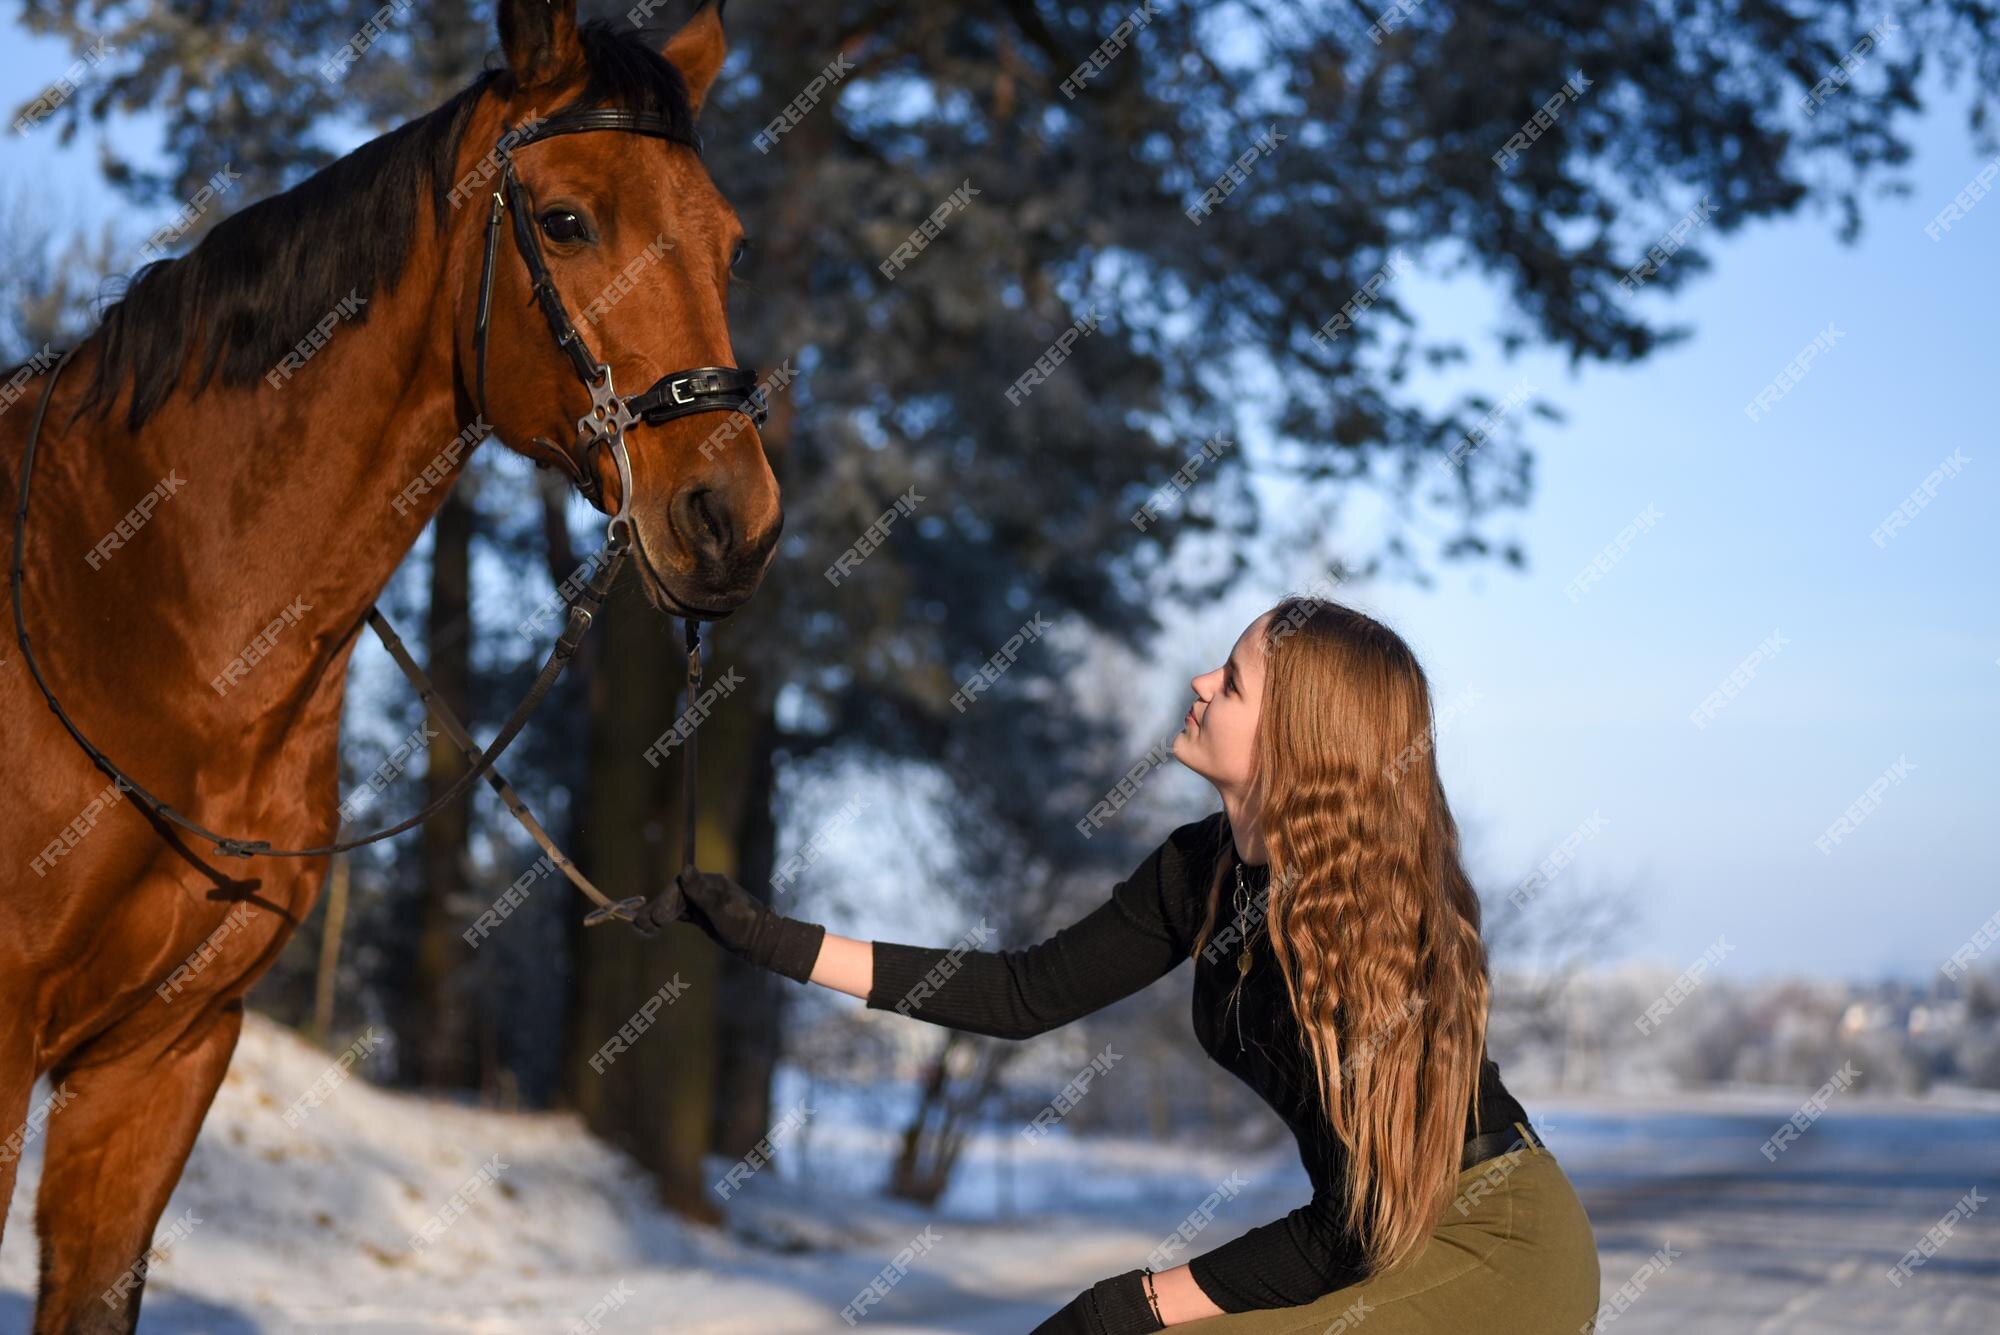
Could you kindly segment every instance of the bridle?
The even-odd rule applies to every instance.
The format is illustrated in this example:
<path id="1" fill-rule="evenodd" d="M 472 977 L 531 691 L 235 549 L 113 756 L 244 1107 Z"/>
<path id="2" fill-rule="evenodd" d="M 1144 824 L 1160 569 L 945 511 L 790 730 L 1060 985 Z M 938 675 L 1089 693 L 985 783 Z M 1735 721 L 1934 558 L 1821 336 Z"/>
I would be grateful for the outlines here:
<path id="1" fill-rule="evenodd" d="M 609 365 L 594 357 L 567 312 L 544 257 L 527 194 L 515 172 L 512 151 L 557 135 L 602 130 L 618 130 L 682 142 L 666 119 L 652 113 L 595 109 L 568 112 L 546 119 L 533 118 L 501 135 L 492 152 L 500 161 L 500 182 L 493 194 L 486 229 L 475 331 L 476 397 L 481 416 L 485 417 L 487 342 L 494 273 L 503 213 L 512 212 L 514 242 L 530 277 L 533 293 L 554 338 L 592 399 L 589 411 L 576 420 L 576 440 L 570 451 L 550 450 L 546 459 L 560 466 L 594 506 L 603 507 L 593 456 L 599 447 L 610 448 L 620 477 L 621 511 L 611 522 L 614 533 L 632 494 L 631 469 L 622 438 L 625 429 L 642 421 L 652 425 L 707 411 L 741 411 L 760 427 L 766 416 L 754 369 L 713 366 L 692 368 L 663 375 L 643 394 L 618 396 Z"/>
<path id="2" fill-rule="evenodd" d="M 599 906 L 584 919 L 585 925 L 624 920 L 645 936 L 657 930 L 645 915 L 643 895 L 614 901 L 593 884 L 558 847 L 494 766 L 572 659 L 639 534 L 630 514 L 634 493 L 623 433 L 638 423 L 657 424 L 701 412 L 739 412 L 761 427 L 767 416 L 754 369 L 710 366 L 670 373 L 639 395 L 618 396 L 609 364 L 595 359 L 568 315 L 535 234 L 529 201 L 513 169 L 512 149 L 560 134 L 602 130 L 635 133 L 682 142 L 663 117 L 608 108 L 564 112 L 502 134 L 493 151 L 501 163 L 501 178 L 487 222 L 474 338 L 478 405 L 484 421 L 487 339 L 501 216 L 511 209 L 515 243 L 550 331 L 591 396 L 591 409 L 577 419 L 574 452 L 552 451 L 550 460 L 559 464 L 593 505 L 604 509 L 594 464 L 596 450 L 608 447 L 618 472 L 621 496 L 591 578 L 567 605 L 565 625 L 531 686 L 485 749 L 476 744 L 374 605 L 365 618 L 468 762 L 467 770 L 412 816 L 366 835 L 315 847 L 289 848 L 219 834 L 182 814 L 146 790 L 85 736 L 58 701 L 33 654 L 23 612 L 24 552 L 32 476 L 39 438 L 58 378 L 76 349 L 65 350 L 50 368 L 26 437 L 15 517 L 10 581 L 17 641 L 30 673 L 52 711 L 96 765 L 151 814 L 212 842 L 217 856 L 306 858 L 335 855 L 403 833 L 429 819 L 483 778 L 566 877 Z M 695 730 L 688 731 L 683 758 L 683 871 L 693 870 L 697 807 Z M 701 686 L 698 617 L 685 616 L 688 710 L 692 712 Z"/>

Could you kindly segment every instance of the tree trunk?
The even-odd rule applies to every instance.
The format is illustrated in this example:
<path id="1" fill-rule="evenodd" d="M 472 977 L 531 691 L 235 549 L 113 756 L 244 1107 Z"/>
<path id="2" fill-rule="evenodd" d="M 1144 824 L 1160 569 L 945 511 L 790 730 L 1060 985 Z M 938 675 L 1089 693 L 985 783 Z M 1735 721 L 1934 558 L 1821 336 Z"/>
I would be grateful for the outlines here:
<path id="1" fill-rule="evenodd" d="M 624 1149 L 655 1173 L 662 1203 L 690 1217 L 713 1223 L 722 1217 L 708 1189 L 701 1159 L 711 1144 L 716 1080 L 717 950 L 692 924 L 672 924 L 649 941 L 620 923 L 577 930 L 568 1086 L 571 1101 L 594 1132 Z M 577 846 L 592 879 L 611 897 L 655 896 L 667 887 L 679 866 L 679 748 L 652 765 L 644 752 L 675 723 L 685 673 L 681 626 L 648 606 L 629 568 L 619 577 L 598 620 L 599 645 L 589 700 L 589 781 Z M 705 803 L 696 847 L 705 867 L 730 871 L 727 828 L 717 823 L 718 806 Z M 712 773 L 727 756 L 707 724 L 702 725 L 700 756 Z"/>
<path id="2" fill-rule="evenodd" d="M 432 1088 L 460 1088 L 472 1084 L 474 1062 L 466 1026 L 467 1007 L 459 974 L 468 954 L 458 931 L 456 910 L 466 891 L 465 861 L 471 814 L 470 802 L 461 800 L 447 807 L 421 826 L 422 904 L 412 990 L 414 1034 L 405 1034 L 418 1056 L 421 1081 Z M 470 545 L 477 514 L 462 488 L 453 488 L 436 516 L 426 632 L 427 671 L 442 702 L 461 719 L 469 717 L 471 686 Z M 446 730 L 432 718 L 427 752 L 426 801 L 433 800 L 463 774 L 468 763 Z"/>
<path id="3" fill-rule="evenodd" d="M 744 1156 L 767 1134 L 772 1123 L 773 1077 L 782 1048 L 782 1013 L 794 983 L 725 955 L 721 960 L 719 1041 L 714 1153 L 733 1158 Z M 736 826 L 740 884 L 765 902 L 771 902 L 771 876 L 775 868 L 776 816 L 773 805 L 776 792 L 775 750 L 777 730 L 773 705 L 752 688 L 747 713 L 755 711 L 743 759 L 749 772 L 740 788 Z M 703 732 L 701 760 L 707 773 L 720 772 L 711 763 L 709 733 Z M 704 801 L 715 791 L 704 785 Z M 722 742 L 727 734 L 718 731 L 714 740 Z"/>

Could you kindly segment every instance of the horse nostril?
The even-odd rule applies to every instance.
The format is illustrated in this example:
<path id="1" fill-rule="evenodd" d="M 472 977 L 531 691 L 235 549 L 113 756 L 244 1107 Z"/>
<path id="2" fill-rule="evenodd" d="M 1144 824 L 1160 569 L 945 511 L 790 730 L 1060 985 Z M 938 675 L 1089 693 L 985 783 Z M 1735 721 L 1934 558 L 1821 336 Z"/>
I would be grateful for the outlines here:
<path id="1" fill-rule="evenodd" d="M 695 486 L 682 491 L 675 499 L 672 509 L 672 519 L 683 540 L 691 550 L 719 559 L 731 546 L 731 531 L 727 509 L 709 487 Z"/>

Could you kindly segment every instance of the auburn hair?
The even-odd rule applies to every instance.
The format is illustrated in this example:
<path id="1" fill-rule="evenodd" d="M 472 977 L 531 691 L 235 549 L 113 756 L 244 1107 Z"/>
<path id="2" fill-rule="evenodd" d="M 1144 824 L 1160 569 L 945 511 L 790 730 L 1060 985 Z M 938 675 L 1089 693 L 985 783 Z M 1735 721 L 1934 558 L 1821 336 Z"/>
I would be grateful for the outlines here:
<path id="1" fill-rule="evenodd" d="M 1459 836 L 1435 767 L 1433 702 L 1426 677 L 1404 639 L 1369 615 L 1326 599 L 1289 596 L 1272 608 L 1263 633 L 1263 684 L 1250 787 L 1269 860 L 1269 894 L 1263 917 L 1327 1116 L 1347 1152 L 1345 1225 L 1362 1241 L 1372 1274 L 1390 1269 L 1419 1251 L 1453 1198 L 1469 1116 L 1478 1134 L 1476 1092 L 1485 1054 L 1489 983 L 1478 899 L 1461 866 Z M 1224 887 L 1237 861 L 1232 839 L 1224 837 L 1195 949 L 1198 954 L 1214 929 Z"/>

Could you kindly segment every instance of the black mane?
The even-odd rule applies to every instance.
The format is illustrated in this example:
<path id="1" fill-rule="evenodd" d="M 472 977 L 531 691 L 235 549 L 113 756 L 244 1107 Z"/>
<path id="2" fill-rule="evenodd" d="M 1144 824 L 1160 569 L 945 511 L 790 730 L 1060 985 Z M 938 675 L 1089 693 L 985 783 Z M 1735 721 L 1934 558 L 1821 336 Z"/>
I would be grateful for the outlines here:
<path id="1" fill-rule="evenodd" d="M 491 88 L 509 96 L 513 77 L 505 68 L 485 70 L 441 106 L 364 144 L 289 189 L 253 203 L 221 221 L 188 254 L 147 263 L 134 273 L 119 301 L 105 308 L 93 336 L 102 338 L 102 355 L 78 412 L 108 412 L 128 378 L 133 386 L 127 425 L 136 431 L 173 391 L 191 351 L 203 358 L 192 392 L 199 394 L 219 371 L 224 386 L 256 384 L 320 320 L 353 292 L 365 300 L 396 289 L 413 245 L 419 200 L 428 190 L 433 226 L 442 230 L 449 220 L 453 172 L 462 137 L 478 100 Z M 573 101 L 544 115 L 584 107 L 615 106 L 662 116 L 676 140 L 700 151 L 684 79 L 642 35 L 596 19 L 578 26 L 588 70 L 585 88 Z M 350 318 L 364 324 L 368 306 Z"/>

